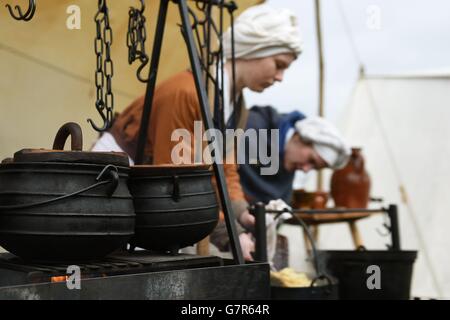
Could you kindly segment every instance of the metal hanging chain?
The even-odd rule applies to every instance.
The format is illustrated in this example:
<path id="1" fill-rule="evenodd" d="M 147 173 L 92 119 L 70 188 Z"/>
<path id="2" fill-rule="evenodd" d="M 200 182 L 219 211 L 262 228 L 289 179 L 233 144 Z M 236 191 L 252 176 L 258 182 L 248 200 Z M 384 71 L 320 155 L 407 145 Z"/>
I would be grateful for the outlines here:
<path id="1" fill-rule="evenodd" d="M 94 45 L 96 57 L 95 86 L 96 86 L 96 101 L 95 106 L 104 123 L 102 127 L 98 127 L 90 118 L 88 121 L 94 129 L 99 132 L 103 132 L 111 128 L 114 108 L 114 96 L 112 92 L 112 78 L 114 74 L 113 62 L 111 58 L 111 47 L 113 40 L 113 34 L 109 20 L 109 10 L 106 3 L 106 0 L 98 0 L 98 11 L 94 19 L 96 26 L 96 36 Z M 105 81 L 106 83 L 106 92 L 105 89 Z"/>
<path id="2" fill-rule="evenodd" d="M 222 84 L 221 87 L 215 84 L 215 100 L 214 98 L 215 110 L 214 108 L 215 113 L 214 117 L 216 122 L 216 128 L 220 130 L 223 136 L 225 136 L 226 129 L 225 118 L 224 104 L 225 100 L 224 86 L 224 62 L 223 45 L 224 13 L 224 9 L 223 4 L 220 8 L 219 19 L 219 51 L 216 57 L 216 80 Z M 227 142 L 225 138 L 223 141 L 223 147 L 225 151 Z"/>
<path id="3" fill-rule="evenodd" d="M 130 7 L 129 14 L 129 18 L 127 40 L 127 45 L 129 52 L 128 62 L 131 66 L 136 60 L 139 60 L 141 64 L 137 71 L 137 76 L 138 80 L 144 83 L 148 83 L 148 78 L 144 78 L 142 75 L 142 72 L 149 62 L 149 57 L 146 52 L 145 43 L 147 38 L 146 25 L 146 19 L 144 15 L 145 9 L 146 8 L 144 0 L 140 0 L 141 5 L 141 9 Z"/>
<path id="4" fill-rule="evenodd" d="M 224 66 L 223 43 L 222 39 L 224 26 L 223 11 L 227 9 L 231 17 L 233 38 L 234 38 L 233 17 L 233 13 L 237 8 L 236 4 L 232 1 L 227 1 L 222 0 L 215 2 L 196 2 L 197 14 L 189 7 L 189 12 L 192 22 L 192 27 L 199 52 L 201 66 L 205 80 L 205 87 L 208 95 L 213 94 L 214 100 L 214 117 L 213 121 L 216 128 L 224 132 L 226 128 L 224 116 L 224 94 L 223 90 L 224 84 Z M 235 79 L 234 52 L 232 62 L 233 67 L 232 74 L 233 85 L 232 94 L 232 100 L 235 104 Z M 216 23 L 212 15 L 212 7 L 217 6 L 220 10 L 219 15 L 219 24 Z M 219 41 L 217 49 L 213 49 L 210 45 L 213 38 Z M 210 84 L 214 86 L 214 92 L 209 92 Z M 212 75 L 212 67 L 215 67 L 215 71 Z M 234 51 L 234 45 L 232 45 Z"/>
<path id="5" fill-rule="evenodd" d="M 29 0 L 29 5 L 27 11 L 23 14 L 22 10 L 19 5 L 16 5 L 15 8 L 17 12 L 17 16 L 16 14 L 9 3 L 4 6 L 9 10 L 10 15 L 16 20 L 21 21 L 30 21 L 34 16 L 36 9 L 36 1 L 34 0 Z"/>
<path id="6" fill-rule="evenodd" d="M 238 106 L 236 87 L 236 73 L 235 44 L 235 40 L 234 17 L 234 13 L 237 9 L 237 5 L 232 0 L 227 8 L 229 12 L 230 17 L 231 39 L 231 52 L 232 58 L 231 56 L 232 74 L 232 100 L 235 111 Z M 236 128 L 237 125 L 236 120 L 236 112 L 233 112 L 232 118 L 233 128 Z"/>
<path id="7" fill-rule="evenodd" d="M 205 75 L 206 86 L 205 87 L 208 93 L 209 86 L 207 85 L 208 79 L 214 82 L 218 79 L 210 72 L 210 68 L 214 63 L 219 52 L 220 48 L 214 51 L 211 50 L 210 41 L 211 43 L 211 31 L 212 29 L 218 38 L 219 34 L 220 34 L 216 25 L 211 16 L 211 4 L 201 3 L 197 2 L 196 4 L 199 11 L 203 16 L 202 20 L 191 8 L 187 8 L 193 21 L 191 26 L 196 40 L 199 53 L 201 68 Z M 185 31 L 181 30 L 183 35 Z"/>

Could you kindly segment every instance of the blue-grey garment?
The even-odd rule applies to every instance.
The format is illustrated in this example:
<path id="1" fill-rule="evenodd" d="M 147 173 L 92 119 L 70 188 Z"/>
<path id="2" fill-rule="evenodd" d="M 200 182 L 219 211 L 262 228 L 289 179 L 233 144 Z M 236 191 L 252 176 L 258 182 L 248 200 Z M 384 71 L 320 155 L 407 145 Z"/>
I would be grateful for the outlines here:
<path id="1" fill-rule="evenodd" d="M 272 149 L 270 133 L 270 129 L 280 129 L 280 138 L 277 142 L 279 147 L 281 145 L 283 150 L 280 149 L 279 169 L 277 175 L 261 175 L 261 164 L 250 164 L 247 158 L 244 164 L 240 164 L 239 171 L 241 184 L 246 195 L 248 196 L 251 203 L 261 201 L 267 204 L 270 200 L 283 199 L 286 203 L 290 203 L 292 195 L 292 188 L 295 172 L 289 172 L 284 169 L 283 162 L 284 140 L 289 128 L 293 127 L 296 121 L 304 119 L 304 115 L 296 111 L 288 114 L 279 114 L 273 107 L 267 106 L 265 107 L 255 106 L 250 109 L 247 124 L 247 129 L 268 129 L 268 134 L 267 141 L 264 136 L 258 135 L 258 142 L 250 143 L 246 142 L 246 149 L 248 153 L 251 148 L 257 148 L 261 139 L 265 139 L 261 142 L 267 144 L 267 149 L 270 155 Z"/>

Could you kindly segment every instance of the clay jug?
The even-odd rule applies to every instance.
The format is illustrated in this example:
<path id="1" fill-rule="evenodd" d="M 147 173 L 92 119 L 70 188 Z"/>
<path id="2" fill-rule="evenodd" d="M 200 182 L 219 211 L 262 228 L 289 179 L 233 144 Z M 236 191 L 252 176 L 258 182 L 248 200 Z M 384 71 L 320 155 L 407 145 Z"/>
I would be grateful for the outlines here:
<path id="1" fill-rule="evenodd" d="M 365 171 L 364 160 L 360 148 L 352 148 L 352 153 L 348 164 L 342 169 L 334 171 L 331 181 L 331 194 L 334 200 L 336 207 L 357 208 L 367 208 L 370 197 L 370 191 L 371 183 L 370 178 L 366 170 Z"/>

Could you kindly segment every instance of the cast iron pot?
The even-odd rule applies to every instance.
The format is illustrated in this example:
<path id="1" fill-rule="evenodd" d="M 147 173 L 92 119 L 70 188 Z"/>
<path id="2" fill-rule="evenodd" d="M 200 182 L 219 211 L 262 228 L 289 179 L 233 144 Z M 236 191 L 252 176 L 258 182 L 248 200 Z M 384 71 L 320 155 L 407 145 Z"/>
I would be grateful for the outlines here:
<path id="1" fill-rule="evenodd" d="M 338 281 L 334 278 L 327 276 L 321 276 L 314 279 L 309 287 L 289 287 L 271 286 L 271 298 L 275 300 L 338 300 L 339 296 L 339 286 Z"/>
<path id="2" fill-rule="evenodd" d="M 129 172 L 128 159 L 125 154 L 84 152 L 80 151 L 82 143 L 81 130 L 77 124 L 69 123 L 62 127 L 56 136 L 53 150 L 22 150 L 15 154 L 14 158 L 0 165 L 0 245 L 12 253 L 26 260 L 41 261 L 77 261 L 101 258 L 127 243 L 133 234 L 135 217 L 132 199 L 127 186 Z M 72 151 L 62 151 L 65 141 L 70 134 L 72 138 Z"/>
<path id="3" fill-rule="evenodd" d="M 144 248 L 149 250 L 178 252 L 176 251 L 187 246 L 193 245 L 210 234 L 217 225 L 219 217 L 219 209 L 215 191 L 212 184 L 212 173 L 207 165 L 177 166 L 161 165 L 159 166 L 137 166 L 131 167 L 129 185 L 130 191 L 133 196 L 136 213 L 136 224 L 135 235 L 131 242 L 131 246 Z"/>
<path id="4" fill-rule="evenodd" d="M 333 251 L 318 251 L 318 257 L 320 262 L 326 269 L 329 273 L 338 278 L 340 283 L 339 292 L 340 298 L 344 300 L 406 300 L 410 299 L 410 290 L 414 263 L 417 257 L 417 251 L 399 251 L 401 250 L 373 251 L 360 250 L 354 251 Z M 379 273 L 380 289 L 369 288 L 368 284 L 369 278 L 375 273 L 368 268 L 373 266 L 379 267 Z"/>

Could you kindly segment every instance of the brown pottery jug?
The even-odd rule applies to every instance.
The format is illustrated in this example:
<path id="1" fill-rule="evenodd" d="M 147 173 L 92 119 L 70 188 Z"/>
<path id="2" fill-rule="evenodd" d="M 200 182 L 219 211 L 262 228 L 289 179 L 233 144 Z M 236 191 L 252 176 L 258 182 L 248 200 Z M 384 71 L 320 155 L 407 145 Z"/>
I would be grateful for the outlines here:
<path id="1" fill-rule="evenodd" d="M 365 169 L 363 156 L 360 148 L 352 148 L 352 153 L 348 164 L 344 168 L 334 171 L 331 181 L 331 194 L 334 200 L 336 207 L 357 208 L 367 208 L 369 202 L 371 182 L 370 177 Z"/>

